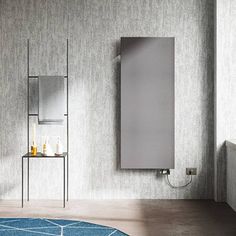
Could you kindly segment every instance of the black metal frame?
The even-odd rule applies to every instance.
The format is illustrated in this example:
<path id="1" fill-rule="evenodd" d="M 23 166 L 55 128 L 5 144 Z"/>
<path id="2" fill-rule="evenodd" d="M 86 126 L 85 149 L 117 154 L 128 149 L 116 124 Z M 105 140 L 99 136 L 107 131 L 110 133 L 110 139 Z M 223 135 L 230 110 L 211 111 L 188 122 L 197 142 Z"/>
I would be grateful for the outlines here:
<path id="1" fill-rule="evenodd" d="M 29 74 L 29 65 L 30 67 L 29 60 L 29 50 L 30 52 L 29 45 L 29 38 L 27 41 L 27 150 L 26 155 L 22 156 L 22 208 L 23 206 L 23 180 L 24 182 L 23 176 L 23 172 L 24 172 L 23 168 L 23 164 L 24 158 L 27 158 L 27 201 L 29 201 L 29 182 L 30 184 L 29 175 L 29 171 L 30 163 L 29 159 L 34 157 L 29 155 L 30 148 L 29 143 L 29 118 L 32 116 L 38 116 L 38 114 L 36 114 L 30 113 L 29 108 L 29 83 L 30 79 L 38 79 L 38 76 L 30 75 Z M 63 77 L 67 79 L 67 105 L 66 114 L 63 115 L 67 117 L 67 149 L 66 156 L 65 155 L 64 158 L 64 176 L 65 174 L 65 157 L 66 157 L 67 175 L 66 186 L 67 184 L 67 196 L 66 198 L 68 202 L 69 196 L 69 98 L 68 94 L 69 90 L 69 81 L 68 83 L 69 77 L 69 67 L 68 62 L 69 64 L 69 57 L 68 59 L 69 53 L 69 42 L 67 38 L 66 51 L 66 64 L 67 62 L 66 71 L 66 75 Z M 52 157 L 44 157 L 44 159 L 49 158 L 59 158 L 58 156 Z M 65 198 L 64 198 L 63 202 L 63 207 L 65 207 Z M 64 179 L 64 187 L 65 185 L 65 177 Z M 60 156 L 60 158 L 63 158 L 63 156 Z M 37 155 L 36 157 L 41 157 Z M 65 192 L 65 187 L 63 191 Z"/>
<path id="2" fill-rule="evenodd" d="M 63 208 L 65 208 L 65 203 L 66 195 L 65 197 L 66 192 L 66 178 L 68 181 L 68 170 L 66 171 L 66 168 L 65 169 L 66 163 L 65 165 L 66 161 L 68 165 L 68 153 L 66 152 L 65 151 L 62 155 L 58 156 L 44 156 L 40 153 L 36 153 L 38 154 L 35 156 L 34 156 L 30 153 L 26 153 L 26 154 L 22 156 L 22 200 L 21 204 L 23 209 L 24 203 L 24 159 L 28 159 L 26 160 L 29 161 L 29 159 L 56 159 L 58 160 L 63 159 Z M 29 195 L 29 181 L 28 181 L 27 182 L 27 198 Z M 29 173 L 27 170 L 27 175 L 29 178 Z M 67 194 L 68 192 L 68 188 L 67 189 Z M 67 176 L 66 173 L 67 172 Z M 28 179 L 27 177 L 27 181 Z M 27 166 L 28 168 L 28 165 Z M 28 169 L 29 171 L 29 168 Z M 67 186 L 68 187 L 68 184 Z M 67 200 L 68 202 L 68 199 Z"/>

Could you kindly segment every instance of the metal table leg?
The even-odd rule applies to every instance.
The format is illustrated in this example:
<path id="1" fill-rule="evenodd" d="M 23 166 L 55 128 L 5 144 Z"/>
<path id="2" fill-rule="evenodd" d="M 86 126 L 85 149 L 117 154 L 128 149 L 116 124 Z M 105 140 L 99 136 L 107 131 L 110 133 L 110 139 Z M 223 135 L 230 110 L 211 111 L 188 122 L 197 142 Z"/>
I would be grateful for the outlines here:
<path id="1" fill-rule="evenodd" d="M 27 165 L 27 201 L 29 201 L 29 156 L 27 159 L 28 164 Z"/>
<path id="2" fill-rule="evenodd" d="M 24 158 L 22 158 L 22 208 L 23 208 L 24 194 L 24 185 L 23 187 L 24 181 L 24 175 L 23 177 L 24 168 L 23 163 L 24 165 Z"/>
<path id="3" fill-rule="evenodd" d="M 69 166 L 68 155 L 68 153 L 66 158 L 67 160 L 67 200 L 68 202 L 69 189 L 68 185 L 69 179 L 68 181 L 69 177 L 68 179 L 69 173 Z"/>
<path id="4" fill-rule="evenodd" d="M 65 157 L 63 157 L 63 208 L 65 208 Z"/>

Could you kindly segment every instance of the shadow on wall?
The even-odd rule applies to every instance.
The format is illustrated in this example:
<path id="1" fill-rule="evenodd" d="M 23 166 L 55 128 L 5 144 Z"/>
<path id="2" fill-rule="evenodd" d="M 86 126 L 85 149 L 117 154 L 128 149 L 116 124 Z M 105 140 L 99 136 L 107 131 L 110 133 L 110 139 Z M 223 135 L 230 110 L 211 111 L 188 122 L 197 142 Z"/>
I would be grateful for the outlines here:
<path id="1" fill-rule="evenodd" d="M 115 123 L 114 121 L 115 127 L 115 138 L 116 154 L 115 159 L 116 157 L 116 170 L 118 171 L 120 170 L 121 162 L 120 152 L 121 144 L 121 111 L 120 107 L 121 103 L 121 98 L 120 94 L 121 90 L 121 70 L 120 51 L 120 42 L 119 40 L 115 42 L 114 43 L 113 47 L 115 48 L 115 54 L 113 59 L 114 67 L 114 74 L 113 78 L 115 78 L 115 89 L 116 93 L 115 98 L 116 103 L 115 106 Z"/>
<path id="2" fill-rule="evenodd" d="M 184 194 L 184 198 L 191 198 L 191 195 L 195 196 L 199 196 L 199 199 L 214 199 L 214 133 L 214 83 L 212 82 L 214 79 L 214 44 L 211 42 L 214 42 L 214 15 L 211 10 L 209 10 L 212 6 L 206 2 L 205 9 L 207 9 L 208 14 L 205 14 L 205 18 L 204 21 L 206 22 L 205 27 L 202 27 L 202 22 L 200 21 L 197 23 L 199 28 L 201 29 L 201 34 L 204 42 L 202 45 L 205 51 L 201 66 L 203 67 L 204 73 L 200 76 L 204 77 L 202 79 L 200 90 L 201 94 L 201 113 L 203 127 L 201 129 L 202 140 L 201 144 L 204 148 L 205 152 L 200 155 L 203 155 L 198 158 L 204 162 L 198 164 L 197 171 L 197 177 L 193 176 L 193 183 L 189 186 L 191 194 L 190 196 L 187 191 Z M 219 167 L 224 169 L 224 165 Z"/>

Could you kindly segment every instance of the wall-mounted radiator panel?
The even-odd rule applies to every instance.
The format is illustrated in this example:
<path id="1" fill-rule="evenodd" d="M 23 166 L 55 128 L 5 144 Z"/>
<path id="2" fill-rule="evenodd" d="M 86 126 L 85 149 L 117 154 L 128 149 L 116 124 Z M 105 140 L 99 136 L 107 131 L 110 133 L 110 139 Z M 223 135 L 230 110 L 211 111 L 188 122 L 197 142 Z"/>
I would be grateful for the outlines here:
<path id="1" fill-rule="evenodd" d="M 121 168 L 132 169 L 147 169 L 174 168 L 174 142 L 175 138 L 174 125 L 175 120 L 174 117 L 174 91 L 175 87 L 174 78 L 174 70 L 175 66 L 174 57 L 175 53 L 174 38 L 124 37 L 121 40 Z"/>

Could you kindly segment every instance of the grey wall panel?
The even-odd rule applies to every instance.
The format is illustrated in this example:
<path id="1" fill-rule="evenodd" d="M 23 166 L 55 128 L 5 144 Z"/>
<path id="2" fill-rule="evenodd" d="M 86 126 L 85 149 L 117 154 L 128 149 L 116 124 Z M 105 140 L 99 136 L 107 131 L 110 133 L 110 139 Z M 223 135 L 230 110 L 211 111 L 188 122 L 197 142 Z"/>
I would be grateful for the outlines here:
<path id="1" fill-rule="evenodd" d="M 174 66 L 174 38 L 161 37 L 157 38 L 151 38 L 125 37 L 121 39 L 121 167 L 129 169 L 143 169 L 174 168 L 174 138 L 175 140 L 174 131 Z"/>
<path id="2" fill-rule="evenodd" d="M 0 108 L 0 199 L 20 199 L 21 187 L 21 163 L 20 156 L 26 149 L 26 68 L 27 38 L 30 39 L 31 60 L 30 74 L 40 74 L 59 75 L 65 73 L 66 38 L 69 38 L 69 68 L 70 82 L 69 86 L 70 136 L 70 195 L 71 199 L 152 198 L 212 198 L 213 188 L 213 45 L 213 0 L 108 0 L 45 0 L 41 1 L 29 0 L 0 0 Z M 175 66 L 176 115 L 175 120 L 175 167 L 169 179 L 175 184 L 182 184 L 185 179 L 185 167 L 190 166 L 197 166 L 199 173 L 189 188 L 177 190 L 169 188 L 162 177 L 156 177 L 156 171 L 144 170 L 120 170 L 120 103 L 120 66 L 119 57 L 121 36 L 132 37 L 138 36 L 153 37 L 175 37 L 175 47 L 176 51 Z M 62 162 L 39 161 L 31 162 L 31 199 L 43 198 L 61 199 Z M 58 130 L 38 130 L 39 137 L 45 132 L 56 135 Z"/>

